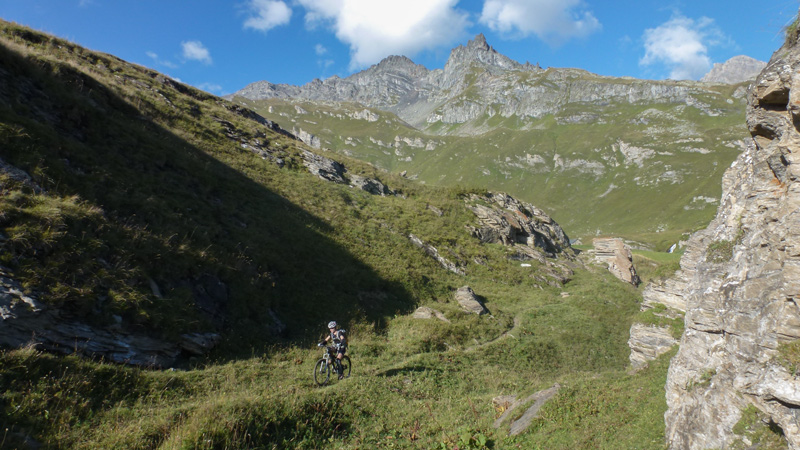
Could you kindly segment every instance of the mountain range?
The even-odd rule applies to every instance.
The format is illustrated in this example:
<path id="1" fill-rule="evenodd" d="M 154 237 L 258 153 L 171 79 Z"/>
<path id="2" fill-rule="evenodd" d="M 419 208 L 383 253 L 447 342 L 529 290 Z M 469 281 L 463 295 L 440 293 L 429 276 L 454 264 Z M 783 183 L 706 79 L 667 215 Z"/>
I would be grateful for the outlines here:
<path id="1" fill-rule="evenodd" d="M 446 109 L 460 96 L 473 95 L 476 116 L 463 122 L 414 126 L 396 113 L 352 101 L 221 99 L 143 67 L 22 26 L 0 21 L 0 382 L 0 447 L 27 449 L 299 448 L 621 449 L 800 448 L 797 412 L 800 407 L 800 203 L 798 181 L 800 30 L 791 26 L 781 47 L 751 85 L 609 79 L 570 69 L 546 69 L 505 60 L 479 39 L 453 51 L 450 92 L 431 90 L 418 102 Z M 594 239 L 592 245 L 572 245 L 568 236 L 584 222 L 563 228 L 540 205 L 489 188 L 490 182 L 542 198 L 554 212 L 616 230 L 638 230 L 639 243 L 661 246 L 693 220 L 701 224 L 677 254 L 634 249 L 618 238 Z M 566 96 L 544 115 L 495 115 L 481 123 L 480 113 L 505 106 L 483 103 L 525 73 Z M 327 375 L 317 344 L 331 318 L 347 329 L 349 363 L 343 379 Z M 412 81 L 416 69 L 431 87 L 444 85 L 448 70 L 425 72 L 402 58 L 394 58 Z M 390 88 L 376 77 L 377 68 L 362 84 Z M 721 184 L 722 197 L 706 197 L 709 186 Z M 708 226 L 701 221 L 711 206 L 718 212 Z M 621 87 L 627 84 L 636 97 L 615 96 Z M 608 93 L 609 99 L 585 97 L 591 91 Z M 640 230 L 659 223 L 650 236 Z"/>
<path id="2" fill-rule="evenodd" d="M 431 184 L 491 188 L 509 192 L 544 208 L 577 237 L 616 234 L 654 248 L 667 248 L 711 220 L 721 188 L 716 180 L 742 149 L 747 132 L 743 124 L 746 81 L 733 84 L 685 81 L 657 81 L 599 76 L 580 69 L 541 68 L 538 64 L 516 62 L 499 53 L 480 34 L 466 44 L 454 48 L 443 69 L 429 70 L 403 56 L 392 56 L 363 71 L 345 78 L 333 77 L 297 86 L 273 84 L 265 81 L 253 83 L 229 97 L 289 129 L 310 145 L 363 160 L 380 168 Z M 714 70 L 733 79 L 745 77 L 739 64 L 729 63 Z"/>

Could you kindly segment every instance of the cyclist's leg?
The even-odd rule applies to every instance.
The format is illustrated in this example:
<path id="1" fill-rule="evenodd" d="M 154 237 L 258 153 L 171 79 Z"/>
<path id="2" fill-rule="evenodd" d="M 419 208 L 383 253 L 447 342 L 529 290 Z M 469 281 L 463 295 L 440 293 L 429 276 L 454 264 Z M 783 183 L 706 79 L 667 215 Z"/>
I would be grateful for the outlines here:
<path id="1" fill-rule="evenodd" d="M 342 359 L 345 353 L 346 349 L 340 349 L 337 351 L 336 360 L 336 365 L 337 373 L 341 379 L 343 374 Z"/>

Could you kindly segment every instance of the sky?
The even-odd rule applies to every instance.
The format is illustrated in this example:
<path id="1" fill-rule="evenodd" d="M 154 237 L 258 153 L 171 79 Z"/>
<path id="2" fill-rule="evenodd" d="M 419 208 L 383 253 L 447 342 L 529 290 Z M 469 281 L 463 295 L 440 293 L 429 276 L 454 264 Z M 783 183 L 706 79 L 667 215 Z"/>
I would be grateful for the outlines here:
<path id="1" fill-rule="evenodd" d="M 404 55 L 430 69 L 443 68 L 451 49 L 483 33 L 488 43 L 499 52 L 519 62 L 539 63 L 543 67 L 573 67 L 608 76 L 627 76 L 646 79 L 699 79 L 715 65 L 741 54 L 766 62 L 783 41 L 783 28 L 793 21 L 800 6 L 799 0 L 674 0 L 229 0 L 0 0 L 0 17 L 155 70 L 216 95 L 230 94 L 257 80 L 302 85 L 316 78 L 345 77 L 370 66 L 391 55 Z"/>

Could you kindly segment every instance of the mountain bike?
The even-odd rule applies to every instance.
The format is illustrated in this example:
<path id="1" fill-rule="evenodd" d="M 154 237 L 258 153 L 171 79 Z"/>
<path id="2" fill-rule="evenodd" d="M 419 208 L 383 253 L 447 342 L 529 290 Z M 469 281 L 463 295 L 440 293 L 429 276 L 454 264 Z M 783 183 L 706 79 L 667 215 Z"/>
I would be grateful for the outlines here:
<path id="1" fill-rule="evenodd" d="M 322 343 L 317 345 L 321 347 L 325 347 L 323 351 L 323 356 L 316 362 L 313 375 L 315 383 L 320 386 L 326 385 L 329 381 L 331 372 L 341 376 L 341 378 L 348 378 L 351 372 L 352 364 L 348 355 L 344 355 L 341 361 L 336 358 L 336 349 L 332 346 L 324 346 Z"/>

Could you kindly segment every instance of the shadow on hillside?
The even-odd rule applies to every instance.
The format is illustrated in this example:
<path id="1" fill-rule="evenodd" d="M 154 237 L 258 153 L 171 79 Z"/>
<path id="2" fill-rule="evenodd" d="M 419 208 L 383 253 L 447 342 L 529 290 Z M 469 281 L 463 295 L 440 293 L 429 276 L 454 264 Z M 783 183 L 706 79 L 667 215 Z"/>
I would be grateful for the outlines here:
<path id="1" fill-rule="evenodd" d="M 227 339 L 221 345 L 228 357 L 251 356 L 253 349 L 279 336 L 296 344 L 308 345 L 324 333 L 327 321 L 336 320 L 345 325 L 363 320 L 382 330 L 387 316 L 410 311 L 415 300 L 401 284 L 384 280 L 348 250 L 325 235 L 332 231 L 329 225 L 251 178 L 254 174 L 266 180 L 282 177 L 280 169 L 230 140 L 219 123 L 208 119 L 208 114 L 249 128 L 253 124 L 220 106 L 216 97 L 169 82 L 154 72 L 130 66 L 112 57 L 81 51 L 82 60 L 93 59 L 92 78 L 66 64 L 58 65 L 26 57 L 0 46 L 0 123 L 25 129 L 22 137 L 3 139 L 3 159 L 33 175 L 51 195 L 76 196 L 102 209 L 105 223 L 94 235 L 103 242 L 93 249 L 86 247 L 80 261 L 88 267 L 121 268 L 133 274 L 128 281 L 134 291 L 147 293 L 148 300 L 124 317 L 123 326 L 172 337 L 176 332 L 222 330 Z M 94 322 L 111 318 L 112 307 L 101 302 L 111 294 L 100 290 L 90 293 L 98 301 L 87 313 Z M 164 123 L 205 139 L 202 149 L 159 124 Z M 310 198 L 326 190 L 309 174 Z M 137 89 L 136 102 L 122 97 L 117 89 Z M 278 139 L 263 127 L 268 139 Z M 116 83 L 113 90 L 103 83 Z"/>
<path id="2" fill-rule="evenodd" d="M 428 366 L 416 365 L 411 366 L 407 366 L 398 368 L 389 369 L 384 371 L 377 372 L 375 376 L 392 377 L 403 374 L 426 373 L 434 372 L 439 373 L 444 372 L 443 369 L 435 368 Z"/>

